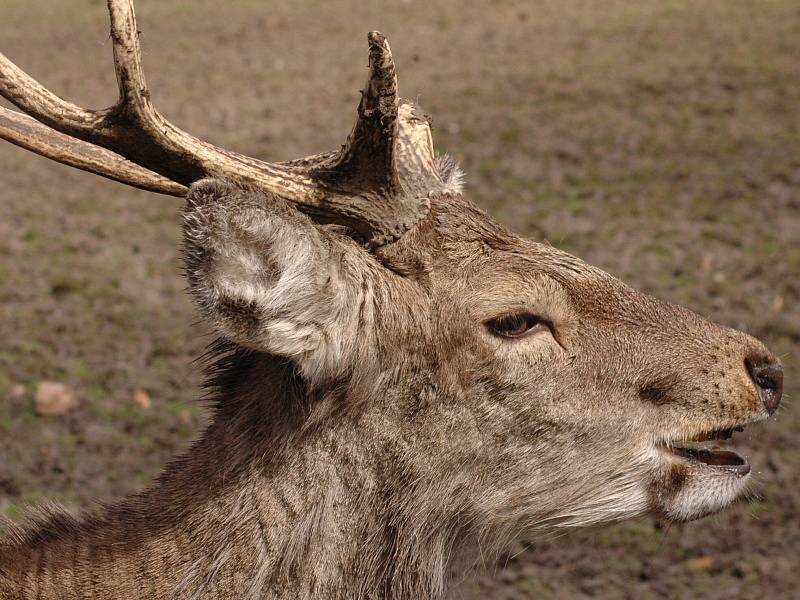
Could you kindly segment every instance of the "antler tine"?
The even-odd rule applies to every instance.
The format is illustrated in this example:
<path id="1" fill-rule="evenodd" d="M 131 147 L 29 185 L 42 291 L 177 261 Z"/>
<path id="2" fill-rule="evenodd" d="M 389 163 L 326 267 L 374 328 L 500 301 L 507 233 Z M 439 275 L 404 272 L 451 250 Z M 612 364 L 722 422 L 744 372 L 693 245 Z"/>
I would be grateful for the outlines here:
<path id="1" fill-rule="evenodd" d="M 398 99 L 395 63 L 388 43 L 383 34 L 377 31 L 368 33 L 369 55 L 369 72 L 359 105 L 357 121 L 339 155 L 321 157 L 312 170 L 322 179 L 351 191 L 353 198 L 349 201 L 359 213 L 368 217 L 370 225 L 370 245 L 374 247 L 388 243 L 398 238 L 428 212 L 430 206 L 428 194 L 442 188 L 442 183 L 436 168 L 427 117 L 417 115 L 417 110 L 413 103 Z"/>
<path id="2" fill-rule="evenodd" d="M 369 54 L 369 73 L 358 108 L 358 118 L 336 164 L 337 175 L 353 180 L 361 181 L 365 187 L 379 186 L 396 187 L 398 183 L 392 161 L 395 124 L 397 116 L 397 84 L 394 61 L 387 41 L 380 32 L 373 31 L 368 34 Z"/>
<path id="3" fill-rule="evenodd" d="M 164 118 L 152 105 L 142 66 L 138 29 L 132 0 L 108 0 L 115 69 L 120 95 L 117 106 L 112 110 L 128 119 L 156 146 L 155 153 L 162 154 L 188 171 L 188 184 L 204 176 L 217 176 L 232 180 L 238 183 L 270 191 L 298 202 L 320 198 L 319 184 L 301 173 L 220 148 L 199 139 L 178 128 Z"/>
<path id="4" fill-rule="evenodd" d="M 438 187 L 441 183 L 435 163 L 428 118 L 420 112 L 413 103 L 398 99 L 395 64 L 388 42 L 381 32 L 373 31 L 368 34 L 370 70 L 358 109 L 358 119 L 336 164 L 337 175 L 359 181 L 367 187 L 384 186 L 394 193 L 416 193 Z"/>
<path id="5" fill-rule="evenodd" d="M 108 5 L 115 71 L 120 94 L 119 105 L 128 112 L 132 112 L 142 119 L 151 118 L 155 111 L 150 102 L 150 95 L 147 87 L 141 59 L 141 50 L 139 40 L 139 33 L 132 2 L 126 1 L 109 0 Z"/>

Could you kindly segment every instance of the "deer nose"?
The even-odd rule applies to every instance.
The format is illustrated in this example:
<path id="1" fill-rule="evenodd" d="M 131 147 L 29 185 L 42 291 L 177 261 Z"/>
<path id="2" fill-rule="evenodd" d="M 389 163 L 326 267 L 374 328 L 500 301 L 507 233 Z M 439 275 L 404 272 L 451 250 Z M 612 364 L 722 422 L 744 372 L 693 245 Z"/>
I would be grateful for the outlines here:
<path id="1" fill-rule="evenodd" d="M 745 361 L 746 367 L 751 379 L 755 385 L 761 400 L 769 414 L 772 415 L 780 404 L 782 394 L 783 382 L 783 369 L 780 363 L 775 360 L 761 356 L 750 356 Z"/>

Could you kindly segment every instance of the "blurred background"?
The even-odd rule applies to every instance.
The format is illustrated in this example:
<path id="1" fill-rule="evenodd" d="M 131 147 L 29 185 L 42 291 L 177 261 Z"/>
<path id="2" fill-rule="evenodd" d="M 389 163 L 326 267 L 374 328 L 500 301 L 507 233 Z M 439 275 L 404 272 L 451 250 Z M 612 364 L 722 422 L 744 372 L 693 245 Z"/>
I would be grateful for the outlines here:
<path id="1" fill-rule="evenodd" d="M 786 406 L 769 422 L 735 438 L 736 445 L 751 457 L 758 482 L 756 499 L 703 522 L 668 527 L 651 518 L 519 545 L 485 577 L 459 585 L 453 599 L 797 598 L 797 557 L 800 550 L 800 409 L 796 406 L 800 313 L 800 6 L 796 0 L 505 1 L 460 3 L 452 0 L 369 3 L 347 0 L 269 1 L 137 0 L 145 67 L 155 105 L 173 122 L 219 145 L 265 159 L 280 160 L 337 148 L 349 133 L 366 70 L 366 31 L 380 28 L 389 38 L 397 61 L 401 95 L 414 98 L 433 116 L 436 148 L 456 155 L 468 174 L 467 191 L 475 201 L 522 234 L 547 240 L 655 295 L 680 303 L 718 322 L 744 330 L 766 341 L 786 365 Z M 200 356 L 210 337 L 185 295 L 179 262 L 180 200 L 137 191 L 64 167 L 3 143 L 0 147 L 0 514 L 17 519 L 26 505 L 51 498 L 75 510 L 140 489 L 199 433 L 206 417 L 199 398 Z M 116 97 L 105 3 L 100 0 L 3 0 L 0 50 L 57 94 L 86 107 L 107 107 Z"/>

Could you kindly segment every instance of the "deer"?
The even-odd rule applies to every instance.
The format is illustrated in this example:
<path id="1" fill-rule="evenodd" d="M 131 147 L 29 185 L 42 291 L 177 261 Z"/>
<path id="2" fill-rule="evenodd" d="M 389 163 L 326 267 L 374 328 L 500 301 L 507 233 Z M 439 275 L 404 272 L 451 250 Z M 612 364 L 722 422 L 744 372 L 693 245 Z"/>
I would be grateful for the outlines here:
<path id="1" fill-rule="evenodd" d="M 748 496 L 751 465 L 743 455 L 718 445 L 749 425 L 770 418 L 781 403 L 782 363 L 762 343 L 743 332 L 717 325 L 684 308 L 636 291 L 607 273 L 547 244 L 518 237 L 465 198 L 459 166 L 433 149 L 430 120 L 415 104 L 398 96 L 394 59 L 383 34 L 368 33 L 369 68 L 354 127 L 341 149 L 286 162 L 265 162 L 203 142 L 170 123 L 153 106 L 142 68 L 138 29 L 131 0 L 108 0 L 119 102 L 104 110 L 88 110 L 61 99 L 0 54 L 0 94 L 19 110 L 0 107 L 0 137 L 33 153 L 143 190 L 185 198 L 183 258 L 188 289 L 200 313 L 220 335 L 210 350 L 207 384 L 213 415 L 208 426 L 185 454 L 171 462 L 146 490 L 77 517 L 53 507 L 35 512 L 0 540 L 0 598 L 116 598 L 441 599 L 456 578 L 489 563 L 515 541 L 645 516 L 681 523 L 714 514 Z"/>

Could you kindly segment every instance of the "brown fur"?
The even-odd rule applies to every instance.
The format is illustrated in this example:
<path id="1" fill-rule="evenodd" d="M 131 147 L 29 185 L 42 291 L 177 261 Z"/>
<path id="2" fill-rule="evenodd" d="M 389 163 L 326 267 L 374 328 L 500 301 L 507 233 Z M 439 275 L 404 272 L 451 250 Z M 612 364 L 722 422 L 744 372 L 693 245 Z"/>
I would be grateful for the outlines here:
<path id="1" fill-rule="evenodd" d="M 655 450 L 656 442 L 690 438 L 705 431 L 741 425 L 763 416 L 763 405 L 744 365 L 748 357 L 776 360 L 756 339 L 710 323 L 685 309 L 636 292 L 606 273 L 547 245 L 526 241 L 507 231 L 453 190 L 431 199 L 431 213 L 397 242 L 369 253 L 341 228 L 317 225 L 275 197 L 242 191 L 221 182 L 204 181 L 191 188 L 186 211 L 186 268 L 190 288 L 200 308 L 227 339 L 216 344 L 208 382 L 215 418 L 203 436 L 185 455 L 171 464 L 149 490 L 77 519 L 53 510 L 35 518 L 0 545 L 0 598 L 442 598 L 452 571 L 494 558 L 515 539 L 563 528 L 607 523 L 652 512 L 678 520 L 700 517 L 735 501 L 743 486 L 696 466 L 676 462 Z M 517 311 L 529 311 L 551 322 L 554 330 L 514 341 L 495 337 L 484 326 L 486 320 Z"/>

